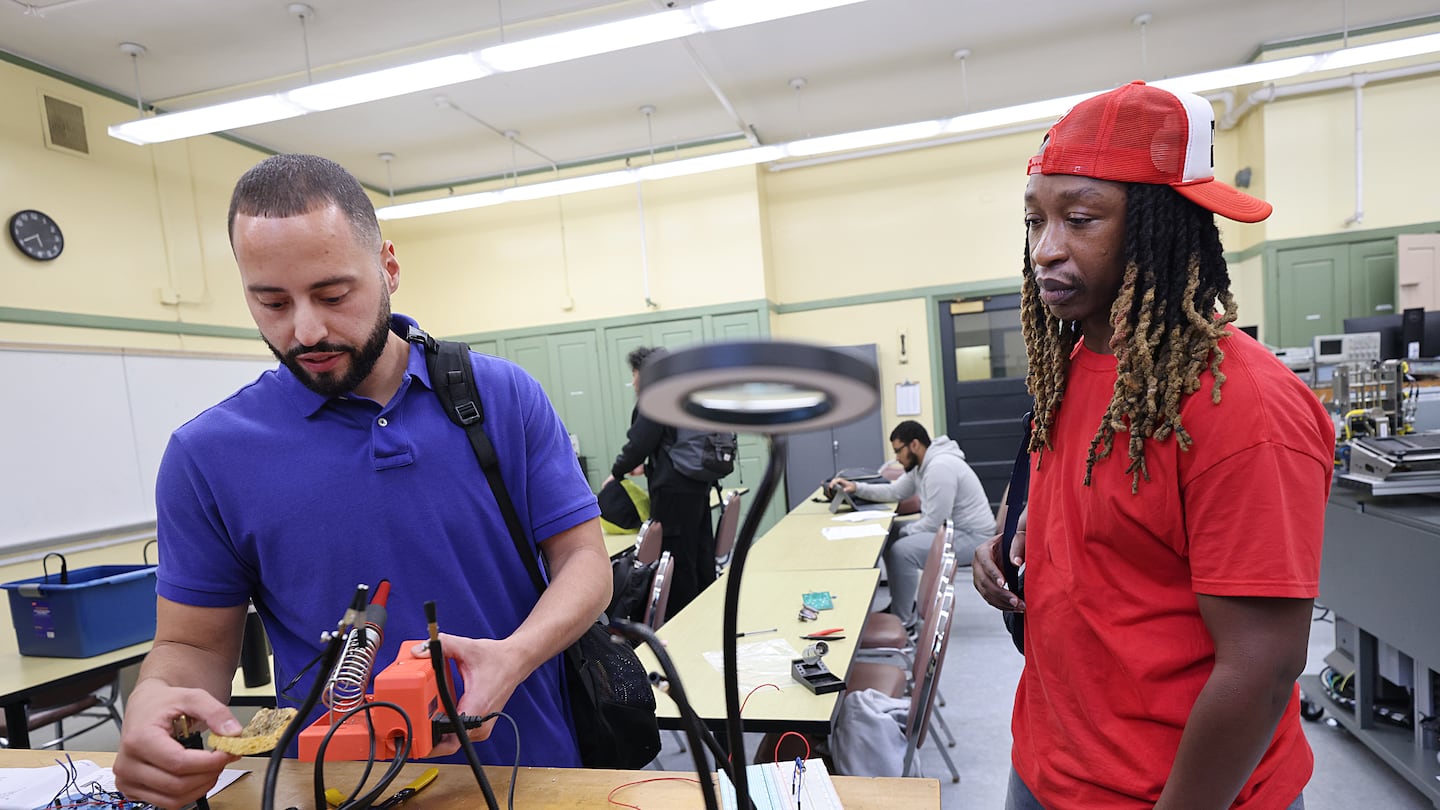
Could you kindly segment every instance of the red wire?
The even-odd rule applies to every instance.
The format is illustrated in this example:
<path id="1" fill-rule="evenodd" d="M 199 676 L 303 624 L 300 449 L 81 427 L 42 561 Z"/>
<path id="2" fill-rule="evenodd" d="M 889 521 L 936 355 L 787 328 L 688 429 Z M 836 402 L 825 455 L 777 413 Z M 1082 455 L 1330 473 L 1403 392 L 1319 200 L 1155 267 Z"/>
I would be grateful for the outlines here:
<path id="1" fill-rule="evenodd" d="M 748 692 L 740 708 L 740 713 L 742 716 L 746 705 L 749 699 L 754 693 L 760 689 L 768 686 L 779 691 L 780 687 L 772 683 L 765 683 L 758 685 Z"/>
<path id="2" fill-rule="evenodd" d="M 656 777 L 631 782 L 620 785 L 611 790 L 607 797 L 607 803 L 633 810 L 643 810 L 637 805 L 628 804 L 614 799 L 615 794 L 621 790 L 630 787 L 647 783 L 656 782 L 673 781 L 686 782 L 699 785 L 699 781 L 693 778 L 677 777 Z"/>
<path id="3" fill-rule="evenodd" d="M 773 756 L 778 766 L 779 758 L 779 749 L 784 740 L 788 737 L 792 735 L 799 737 L 805 745 L 805 754 L 803 759 L 809 760 L 811 752 L 810 744 L 805 736 L 799 732 L 789 731 L 785 731 L 776 742 Z"/>

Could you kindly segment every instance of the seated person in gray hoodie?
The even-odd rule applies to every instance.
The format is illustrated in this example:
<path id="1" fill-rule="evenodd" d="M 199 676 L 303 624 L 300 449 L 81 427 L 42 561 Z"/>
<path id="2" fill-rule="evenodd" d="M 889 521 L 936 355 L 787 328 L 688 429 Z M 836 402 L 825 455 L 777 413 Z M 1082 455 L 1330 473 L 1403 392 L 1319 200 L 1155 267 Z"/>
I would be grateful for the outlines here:
<path id="1" fill-rule="evenodd" d="M 898 424 L 889 436 L 895 455 L 906 471 L 896 481 L 880 484 L 857 483 L 839 477 L 829 483 L 866 500 L 882 502 L 899 501 L 919 493 L 922 513 L 919 518 L 899 525 L 884 553 L 892 602 L 891 611 L 910 629 L 918 623 L 915 606 L 920 574 L 937 531 L 947 518 L 953 520 L 955 554 L 962 565 L 970 559 L 976 547 L 995 535 L 995 518 L 978 477 L 965 461 L 964 453 L 954 441 L 945 436 L 937 436 L 932 442 L 925 428 L 913 419 Z"/>

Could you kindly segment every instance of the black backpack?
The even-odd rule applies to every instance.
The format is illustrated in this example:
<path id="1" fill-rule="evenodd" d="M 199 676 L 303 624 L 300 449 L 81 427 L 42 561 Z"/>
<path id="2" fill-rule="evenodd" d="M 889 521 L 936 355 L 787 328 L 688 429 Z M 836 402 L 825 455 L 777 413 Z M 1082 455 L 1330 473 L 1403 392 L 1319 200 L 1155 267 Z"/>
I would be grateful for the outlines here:
<path id="1" fill-rule="evenodd" d="M 721 432 L 709 433 L 683 428 L 676 428 L 677 439 L 668 449 L 669 458 L 677 471 L 689 478 L 709 483 L 717 482 L 734 471 L 738 442 L 737 434 Z"/>

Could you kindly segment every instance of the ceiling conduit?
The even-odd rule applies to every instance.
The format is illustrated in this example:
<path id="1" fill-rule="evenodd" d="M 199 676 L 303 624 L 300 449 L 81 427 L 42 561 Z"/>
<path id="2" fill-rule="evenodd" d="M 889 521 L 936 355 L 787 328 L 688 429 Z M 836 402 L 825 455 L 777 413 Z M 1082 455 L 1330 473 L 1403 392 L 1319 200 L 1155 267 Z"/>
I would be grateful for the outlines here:
<path id="1" fill-rule="evenodd" d="M 1354 140 L 1355 160 L 1355 193 L 1356 197 L 1355 210 L 1351 217 L 1345 220 L 1345 226 L 1361 224 L 1364 216 L 1363 201 L 1363 90 L 1364 82 L 1357 77 L 1354 86 L 1354 114 L 1355 136 Z"/>
<path id="2" fill-rule="evenodd" d="M 1371 83 L 1440 73 L 1440 62 L 1430 62 L 1383 71 L 1354 73 L 1350 75 L 1277 87 L 1273 84 L 1267 84 L 1250 93 L 1241 103 L 1231 109 L 1226 93 L 1218 96 L 1228 109 L 1217 122 L 1217 127 L 1222 130 L 1234 129 L 1248 113 L 1256 107 L 1277 99 L 1351 88 L 1358 88 Z"/>
<path id="3" fill-rule="evenodd" d="M 1440 72 L 1440 61 L 1382 71 L 1357 73 L 1345 76 L 1278 87 L 1273 84 L 1268 84 L 1252 92 L 1238 105 L 1233 105 L 1233 94 L 1227 92 L 1212 97 L 1223 104 L 1225 111 L 1216 125 L 1222 130 L 1234 129 L 1253 108 L 1278 99 L 1349 88 L 1353 88 L 1354 104 L 1355 210 L 1344 222 L 1346 227 L 1363 223 L 1364 218 L 1363 101 L 1363 89 L 1368 83 L 1421 76 Z"/>

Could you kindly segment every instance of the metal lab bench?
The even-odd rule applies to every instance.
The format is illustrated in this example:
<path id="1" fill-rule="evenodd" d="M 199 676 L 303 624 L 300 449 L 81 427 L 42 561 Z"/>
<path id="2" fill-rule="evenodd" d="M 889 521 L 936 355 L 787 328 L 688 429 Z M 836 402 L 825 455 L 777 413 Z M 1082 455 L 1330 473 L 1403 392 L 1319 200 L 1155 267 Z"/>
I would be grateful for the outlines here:
<path id="1" fill-rule="evenodd" d="M 1440 808 L 1440 767 L 1436 750 L 1424 748 L 1418 721 L 1409 730 L 1376 719 L 1374 705 L 1380 674 L 1382 648 L 1386 646 L 1403 655 L 1385 655 L 1391 666 L 1411 658 L 1413 669 L 1408 674 L 1413 685 L 1412 721 L 1440 713 L 1433 683 L 1440 668 L 1440 495 L 1404 495 L 1377 497 L 1337 488 L 1331 494 L 1326 515 L 1319 602 L 1334 611 L 1337 647 L 1325 660 L 1339 672 L 1354 671 L 1354 707 L 1331 701 L 1315 676 L 1306 676 L 1301 683 L 1306 695 Z"/>

